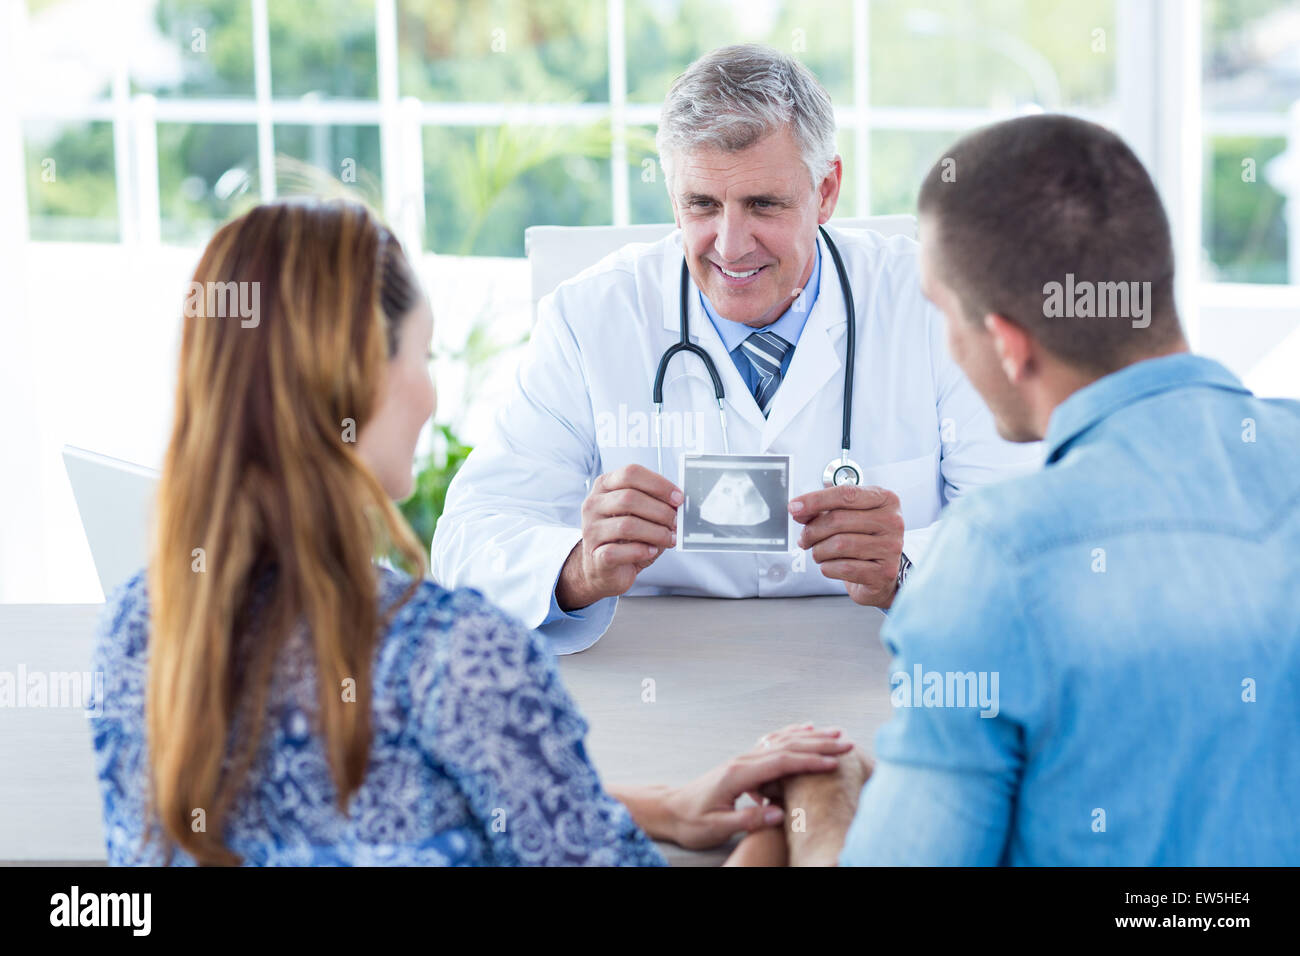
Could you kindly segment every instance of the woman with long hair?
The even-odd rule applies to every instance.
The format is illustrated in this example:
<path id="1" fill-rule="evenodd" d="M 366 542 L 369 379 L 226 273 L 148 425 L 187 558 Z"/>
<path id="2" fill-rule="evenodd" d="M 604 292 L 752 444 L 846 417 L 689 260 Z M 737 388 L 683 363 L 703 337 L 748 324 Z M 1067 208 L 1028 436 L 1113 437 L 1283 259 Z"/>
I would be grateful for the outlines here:
<path id="1" fill-rule="evenodd" d="M 771 805 L 734 809 L 735 798 L 791 774 L 834 769 L 851 745 L 835 732 L 795 726 L 685 786 L 604 790 L 583 746 L 586 723 L 572 704 L 544 641 L 469 589 L 449 591 L 424 577 L 424 552 L 392 502 L 410 494 L 412 453 L 437 400 L 427 365 L 433 315 L 398 241 L 364 206 L 311 200 L 261 205 L 218 230 L 200 258 L 185 311 L 172 431 L 158 492 L 149 565 L 111 596 L 96 640 L 94 670 L 104 673 L 103 712 L 93 729 L 110 864 L 658 864 L 664 861 L 647 835 L 697 847 L 720 843 L 738 831 L 760 831 L 768 843 L 780 837 L 781 811 Z M 376 559 L 394 552 L 418 573 L 408 577 Z"/>

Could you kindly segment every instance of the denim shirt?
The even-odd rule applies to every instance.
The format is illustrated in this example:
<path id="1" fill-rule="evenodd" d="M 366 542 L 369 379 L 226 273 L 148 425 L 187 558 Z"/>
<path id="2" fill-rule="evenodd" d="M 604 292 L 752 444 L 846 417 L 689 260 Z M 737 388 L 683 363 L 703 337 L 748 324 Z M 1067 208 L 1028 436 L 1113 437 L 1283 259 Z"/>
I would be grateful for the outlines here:
<path id="1" fill-rule="evenodd" d="M 892 656 L 891 697 L 896 715 L 877 734 L 877 768 L 865 787 L 841 857 L 843 864 L 1300 865 L 1300 479 L 1300 402 L 1257 399 L 1222 365 L 1189 353 L 1134 363 L 1068 396 L 1050 416 L 1043 471 L 981 489 L 951 505 L 927 562 L 908 580 L 881 635 Z"/>

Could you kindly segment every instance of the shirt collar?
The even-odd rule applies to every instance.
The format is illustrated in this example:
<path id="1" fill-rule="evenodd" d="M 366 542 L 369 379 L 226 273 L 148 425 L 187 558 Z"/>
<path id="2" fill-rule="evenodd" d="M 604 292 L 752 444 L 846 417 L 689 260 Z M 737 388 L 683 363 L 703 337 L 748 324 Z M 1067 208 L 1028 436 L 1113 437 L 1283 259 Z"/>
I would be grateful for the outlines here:
<path id="1" fill-rule="evenodd" d="M 1237 377 L 1216 361 L 1190 353 L 1177 354 L 1140 361 L 1104 376 L 1071 394 L 1052 411 L 1044 441 L 1046 462 L 1050 463 L 1060 457 L 1073 440 L 1107 417 L 1141 399 L 1171 390 L 1199 385 L 1226 389 L 1250 394 Z"/>
<path id="2" fill-rule="evenodd" d="M 799 338 L 818 296 L 820 281 L 821 255 L 819 234 L 813 271 L 801 294 L 777 320 L 761 330 L 724 318 L 717 314 L 707 297 L 700 290 L 699 297 L 703 308 L 719 334 L 728 352 L 735 351 L 754 331 L 768 331 L 776 334 L 794 346 Z"/>

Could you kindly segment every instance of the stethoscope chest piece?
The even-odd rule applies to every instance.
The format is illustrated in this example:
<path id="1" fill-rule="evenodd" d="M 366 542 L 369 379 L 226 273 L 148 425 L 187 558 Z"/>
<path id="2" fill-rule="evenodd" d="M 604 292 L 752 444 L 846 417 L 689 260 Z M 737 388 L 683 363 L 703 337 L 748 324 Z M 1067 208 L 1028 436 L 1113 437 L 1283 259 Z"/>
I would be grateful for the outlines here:
<path id="1" fill-rule="evenodd" d="M 859 485 L 862 481 L 862 471 L 859 465 L 850 459 L 845 454 L 828 463 L 823 474 L 823 482 L 824 486 Z"/>

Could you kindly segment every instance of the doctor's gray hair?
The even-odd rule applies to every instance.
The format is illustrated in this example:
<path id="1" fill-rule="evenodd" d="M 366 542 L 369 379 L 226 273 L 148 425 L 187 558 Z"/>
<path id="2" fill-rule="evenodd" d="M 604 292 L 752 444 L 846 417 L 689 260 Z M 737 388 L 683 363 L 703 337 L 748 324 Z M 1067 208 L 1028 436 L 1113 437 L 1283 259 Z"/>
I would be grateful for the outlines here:
<path id="1" fill-rule="evenodd" d="M 773 48 L 758 44 L 741 44 L 718 48 L 696 60 L 675 80 L 664 103 L 655 142 L 668 182 L 672 180 L 672 163 L 678 154 L 703 147 L 733 152 L 743 150 L 779 127 L 788 125 L 801 153 L 815 189 L 829 171 L 836 154 L 835 121 L 830 97 L 812 73 L 797 60 Z"/>

